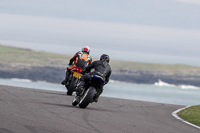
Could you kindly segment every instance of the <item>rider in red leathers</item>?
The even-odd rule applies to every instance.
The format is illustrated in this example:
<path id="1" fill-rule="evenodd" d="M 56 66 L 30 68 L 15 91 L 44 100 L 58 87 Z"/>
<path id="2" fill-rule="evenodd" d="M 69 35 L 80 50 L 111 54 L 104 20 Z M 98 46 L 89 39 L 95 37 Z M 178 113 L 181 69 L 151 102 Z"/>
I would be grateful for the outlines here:
<path id="1" fill-rule="evenodd" d="M 69 63 L 69 67 L 67 67 L 67 69 L 65 79 L 60 83 L 63 85 L 65 85 L 67 82 L 68 81 L 71 70 L 72 69 L 75 67 L 79 67 L 83 69 L 87 66 L 92 63 L 92 58 L 89 54 L 90 52 L 90 48 L 87 46 L 86 46 L 81 49 L 83 50 L 78 52 L 70 59 Z"/>

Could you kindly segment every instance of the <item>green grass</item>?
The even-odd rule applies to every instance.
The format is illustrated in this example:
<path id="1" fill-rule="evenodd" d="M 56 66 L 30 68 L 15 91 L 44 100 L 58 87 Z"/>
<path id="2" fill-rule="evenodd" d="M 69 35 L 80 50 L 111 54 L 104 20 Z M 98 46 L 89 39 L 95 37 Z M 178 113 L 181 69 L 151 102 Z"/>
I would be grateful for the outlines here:
<path id="1" fill-rule="evenodd" d="M 74 55 L 67 55 L 52 53 L 40 51 L 36 51 L 28 49 L 24 49 L 15 47 L 11 47 L 2 45 L 0 45 L 0 63 L 15 65 L 42 66 L 46 66 L 65 67 L 69 62 L 69 58 Z M 147 63 L 124 61 L 115 60 L 111 59 L 110 63 L 113 70 L 121 70 L 119 69 L 127 70 L 131 70 L 138 71 L 136 70 L 149 71 L 155 71 L 155 72 L 167 74 L 172 75 L 176 74 L 187 75 L 200 75 L 200 67 L 195 67 L 187 65 L 183 65 L 179 64 L 175 65 L 159 64 Z M 98 58 L 93 58 L 94 61 Z M 78 51 L 73 51 L 76 52 Z"/>
<path id="2" fill-rule="evenodd" d="M 200 105 L 195 105 L 197 106 L 192 106 L 183 110 L 179 112 L 178 111 L 178 116 L 187 121 L 200 127 Z"/>
<path id="3" fill-rule="evenodd" d="M 196 67 L 182 64 L 168 65 L 170 64 L 159 64 L 149 63 L 133 62 L 123 61 L 111 60 L 111 66 L 113 66 L 113 68 L 119 70 L 119 69 L 132 70 L 136 70 L 151 71 L 163 73 L 171 75 L 177 74 L 182 75 L 200 75 L 199 73 L 200 71 L 200 67 Z"/>
<path id="4" fill-rule="evenodd" d="M 68 64 L 69 59 L 70 57 L 66 55 L 59 54 L 46 52 L 30 50 L 31 49 L 24 49 L 15 47 L 11 47 L 0 45 L 0 63 L 10 64 L 23 65 L 41 66 L 53 66 L 64 67 L 62 66 Z"/>

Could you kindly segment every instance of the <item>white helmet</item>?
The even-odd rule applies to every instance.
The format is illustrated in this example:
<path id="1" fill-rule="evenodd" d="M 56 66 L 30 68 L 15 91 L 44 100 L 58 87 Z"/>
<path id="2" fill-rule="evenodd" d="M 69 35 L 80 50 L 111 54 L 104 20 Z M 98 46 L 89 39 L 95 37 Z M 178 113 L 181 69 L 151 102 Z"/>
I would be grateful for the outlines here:
<path id="1" fill-rule="evenodd" d="M 85 52 L 89 54 L 90 52 L 90 48 L 87 46 L 86 46 L 82 48 L 82 52 Z"/>

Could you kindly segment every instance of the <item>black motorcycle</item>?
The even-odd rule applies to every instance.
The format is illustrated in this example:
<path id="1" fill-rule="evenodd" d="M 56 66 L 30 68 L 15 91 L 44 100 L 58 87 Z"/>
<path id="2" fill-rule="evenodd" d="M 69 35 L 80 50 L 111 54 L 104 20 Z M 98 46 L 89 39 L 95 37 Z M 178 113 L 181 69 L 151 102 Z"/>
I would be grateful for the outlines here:
<path id="1" fill-rule="evenodd" d="M 82 68 L 78 67 L 76 67 L 71 70 L 71 75 L 70 73 L 69 79 L 65 86 L 67 90 L 67 95 L 72 95 L 73 92 L 80 80 L 80 78 L 82 74 L 79 73 L 82 71 Z"/>
<path id="2" fill-rule="evenodd" d="M 95 101 L 98 97 L 100 94 L 102 90 L 101 91 L 101 87 L 104 83 L 104 82 L 103 78 L 97 75 L 92 75 L 91 79 L 87 82 L 86 83 L 83 89 L 84 90 L 81 90 L 77 91 L 74 98 L 72 102 L 72 105 L 75 106 L 79 104 L 79 107 L 82 108 L 86 108 L 90 103 L 95 102 Z"/>

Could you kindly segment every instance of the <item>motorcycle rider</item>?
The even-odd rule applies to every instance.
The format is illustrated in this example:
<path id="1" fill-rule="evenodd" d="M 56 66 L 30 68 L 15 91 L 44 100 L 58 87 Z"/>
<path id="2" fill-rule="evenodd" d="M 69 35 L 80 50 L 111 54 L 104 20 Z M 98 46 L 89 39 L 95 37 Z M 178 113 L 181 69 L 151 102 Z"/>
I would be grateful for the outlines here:
<path id="1" fill-rule="evenodd" d="M 79 92 L 84 89 L 83 88 L 85 84 L 85 82 L 86 82 L 90 79 L 92 75 L 97 75 L 101 77 L 102 77 L 105 82 L 101 87 L 100 85 L 100 89 L 96 96 L 95 102 L 97 102 L 100 95 L 102 94 L 103 90 L 103 86 L 109 82 L 109 78 L 111 74 L 111 68 L 109 64 L 110 59 L 108 55 L 106 54 L 102 54 L 100 58 L 100 60 L 96 61 L 95 61 L 91 64 L 86 67 L 81 73 L 89 72 L 84 75 L 82 75 L 80 81 L 81 81 L 78 88 L 77 92 Z M 95 70 L 92 72 L 90 72 L 93 68 Z"/>
<path id="2" fill-rule="evenodd" d="M 67 68 L 65 79 L 60 83 L 63 85 L 65 85 L 68 81 L 71 70 L 75 67 L 79 67 L 83 69 L 87 66 L 92 63 L 92 58 L 89 54 L 90 52 L 90 48 L 87 46 L 86 46 L 82 48 L 82 51 L 78 51 L 70 60 L 69 62 L 69 66 Z"/>

